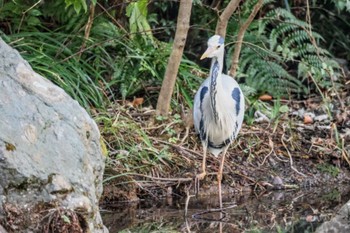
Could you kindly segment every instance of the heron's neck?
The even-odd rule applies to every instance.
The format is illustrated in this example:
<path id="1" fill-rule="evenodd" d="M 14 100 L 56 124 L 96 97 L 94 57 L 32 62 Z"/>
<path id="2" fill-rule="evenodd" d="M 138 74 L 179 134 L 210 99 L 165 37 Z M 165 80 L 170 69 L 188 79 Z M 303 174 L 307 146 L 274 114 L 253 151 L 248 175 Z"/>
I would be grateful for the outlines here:
<path id="1" fill-rule="evenodd" d="M 218 103 L 219 99 L 218 97 L 218 93 L 222 93 L 221 88 L 222 90 L 222 83 L 221 78 L 223 66 L 223 54 L 219 57 L 213 57 L 212 60 L 210 72 L 210 93 L 211 105 L 213 113 L 214 119 L 217 123 L 219 118 Z"/>

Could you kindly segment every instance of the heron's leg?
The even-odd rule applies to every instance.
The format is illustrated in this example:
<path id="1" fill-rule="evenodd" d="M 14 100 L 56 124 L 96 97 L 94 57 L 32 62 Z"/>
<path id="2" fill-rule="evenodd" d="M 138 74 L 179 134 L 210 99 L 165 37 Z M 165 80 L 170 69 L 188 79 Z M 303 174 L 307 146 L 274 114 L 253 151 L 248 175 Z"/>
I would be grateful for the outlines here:
<path id="1" fill-rule="evenodd" d="M 202 171 L 201 173 L 196 175 L 195 180 L 195 191 L 196 195 L 197 195 L 199 191 L 200 181 L 200 180 L 204 179 L 204 178 L 206 175 L 206 160 L 207 146 L 203 144 L 203 152 L 202 167 Z"/>
<path id="2" fill-rule="evenodd" d="M 219 194 L 219 198 L 220 208 L 222 208 L 223 207 L 222 202 L 222 191 L 221 186 L 222 176 L 224 164 L 225 156 L 228 149 L 228 145 L 224 150 L 222 154 L 222 157 L 219 169 L 217 176 L 218 184 Z"/>
<path id="3" fill-rule="evenodd" d="M 200 180 L 204 179 L 205 175 L 206 177 L 206 162 L 207 146 L 205 145 L 203 145 L 203 152 L 202 167 L 202 172 L 195 177 L 198 177 L 196 178 Z"/>

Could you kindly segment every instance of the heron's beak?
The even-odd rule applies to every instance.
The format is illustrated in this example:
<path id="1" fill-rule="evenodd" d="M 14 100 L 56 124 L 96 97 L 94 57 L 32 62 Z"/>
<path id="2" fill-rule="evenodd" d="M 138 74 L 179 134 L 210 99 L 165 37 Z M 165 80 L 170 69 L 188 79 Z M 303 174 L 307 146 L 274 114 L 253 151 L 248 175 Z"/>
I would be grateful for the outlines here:
<path id="1" fill-rule="evenodd" d="M 203 59 L 208 57 L 208 56 L 216 49 L 212 47 L 208 47 L 207 49 L 203 54 L 200 59 L 200 60 L 204 60 Z"/>

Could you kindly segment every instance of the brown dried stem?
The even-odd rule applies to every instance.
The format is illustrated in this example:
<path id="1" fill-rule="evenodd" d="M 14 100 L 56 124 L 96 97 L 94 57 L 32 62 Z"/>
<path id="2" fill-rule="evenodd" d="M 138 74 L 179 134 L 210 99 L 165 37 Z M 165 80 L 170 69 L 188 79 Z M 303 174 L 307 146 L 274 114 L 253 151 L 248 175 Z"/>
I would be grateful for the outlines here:
<path id="1" fill-rule="evenodd" d="M 92 2 L 90 5 L 89 11 L 90 10 L 88 21 L 85 27 L 84 37 L 84 41 L 80 49 L 79 57 L 80 59 L 81 55 L 85 49 L 86 45 L 86 43 L 89 38 L 90 33 L 94 18 L 95 12 L 95 6 Z"/>
<path id="2" fill-rule="evenodd" d="M 228 22 L 233 13 L 237 8 L 241 0 L 231 0 L 223 12 L 219 17 L 216 28 L 216 34 L 222 36 L 224 39 L 226 35 L 226 30 Z"/>
<path id="3" fill-rule="evenodd" d="M 255 6 L 254 6 L 253 10 L 248 18 L 244 24 L 240 27 L 237 37 L 237 41 L 232 59 L 232 64 L 229 73 L 230 76 L 235 77 L 237 71 L 239 58 L 240 53 L 244 35 L 247 29 L 251 23 L 262 6 L 263 2 L 263 0 L 259 0 Z"/>

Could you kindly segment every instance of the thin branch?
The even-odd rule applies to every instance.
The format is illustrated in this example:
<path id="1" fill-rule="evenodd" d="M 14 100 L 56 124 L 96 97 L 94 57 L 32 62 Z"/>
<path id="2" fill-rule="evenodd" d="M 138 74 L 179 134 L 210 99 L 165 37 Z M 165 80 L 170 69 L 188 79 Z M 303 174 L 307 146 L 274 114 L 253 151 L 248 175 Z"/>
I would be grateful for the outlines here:
<path id="1" fill-rule="evenodd" d="M 237 38 L 237 43 L 235 47 L 234 53 L 232 59 L 232 64 L 229 73 L 230 76 L 235 77 L 237 71 L 239 58 L 240 53 L 244 35 L 247 29 L 251 23 L 262 6 L 263 2 L 263 0 L 259 0 L 257 4 L 254 6 L 253 10 L 248 18 L 244 24 L 240 27 Z"/>
<path id="2" fill-rule="evenodd" d="M 38 1 L 26 10 L 22 12 L 22 16 L 21 19 L 17 32 L 19 33 L 23 22 L 24 20 L 24 18 L 27 12 L 31 10 L 35 7 L 40 3 L 43 1 L 41 0 Z"/>
<path id="3" fill-rule="evenodd" d="M 192 218 L 205 220 L 212 221 L 217 221 L 219 222 L 223 220 L 226 216 L 226 212 L 223 211 L 234 208 L 238 206 L 235 204 L 232 205 L 222 208 L 216 208 L 210 209 L 197 213 L 193 214 L 192 217 Z M 209 214 L 214 212 L 221 212 L 223 215 L 218 219 L 214 219 L 200 217 L 203 215 Z"/>
<path id="4" fill-rule="evenodd" d="M 85 27 L 84 38 L 84 39 L 83 43 L 80 49 L 79 58 L 79 60 L 86 46 L 86 42 L 88 41 L 90 34 L 92 26 L 94 20 L 95 10 L 95 6 L 92 2 L 90 5 L 90 8 L 88 21 Z"/>
<path id="5" fill-rule="evenodd" d="M 230 18 L 234 12 L 237 8 L 241 0 L 231 0 L 224 10 L 222 14 L 219 17 L 216 28 L 216 34 L 222 36 L 224 39 L 226 35 L 226 30 L 228 22 Z"/>
<path id="6" fill-rule="evenodd" d="M 187 187 L 185 188 L 186 192 L 186 196 L 185 207 L 184 216 L 187 217 L 188 209 L 188 205 L 191 197 L 193 197 L 196 195 L 190 195 L 190 192 L 189 191 L 192 186 L 192 182 L 188 188 Z"/>
<path id="7" fill-rule="evenodd" d="M 109 11 L 102 6 L 104 5 L 102 5 L 98 2 L 96 2 L 99 7 L 103 10 L 114 23 L 125 33 L 128 34 L 128 31 L 114 18 L 116 17 L 114 17 L 108 12 Z"/>
<path id="8" fill-rule="evenodd" d="M 312 31 L 311 16 L 310 11 L 309 0 L 306 1 L 307 7 L 306 21 L 309 25 L 308 30 L 304 29 L 309 35 L 310 39 L 311 42 L 316 49 L 316 52 L 319 59 L 323 62 L 324 62 L 324 57 L 323 59 L 320 55 L 320 50 L 313 35 L 312 36 Z M 334 80 L 331 74 L 328 69 L 325 69 L 329 76 L 333 87 L 334 92 L 339 101 L 342 110 L 346 109 L 345 108 L 345 106 L 344 102 L 340 96 L 335 85 Z"/>
<path id="9" fill-rule="evenodd" d="M 141 174 L 133 173 L 128 174 L 130 175 L 139 176 L 153 180 L 163 181 L 174 182 L 184 182 L 191 181 L 194 179 L 192 178 L 181 178 L 183 177 L 175 178 L 167 178 L 157 177 Z"/>
<path id="10" fill-rule="evenodd" d="M 289 151 L 284 141 L 284 134 L 283 132 L 281 139 L 282 144 L 286 150 L 287 153 L 289 157 L 290 163 L 290 165 L 291 169 L 300 175 L 304 176 L 302 177 L 307 177 L 306 175 L 301 172 L 300 172 L 294 167 L 293 162 L 292 156 Z"/>

